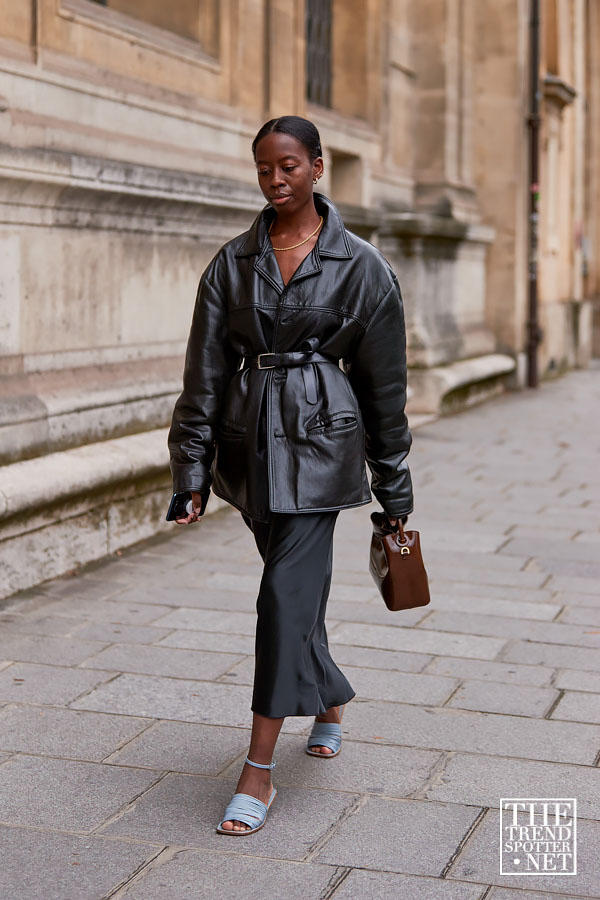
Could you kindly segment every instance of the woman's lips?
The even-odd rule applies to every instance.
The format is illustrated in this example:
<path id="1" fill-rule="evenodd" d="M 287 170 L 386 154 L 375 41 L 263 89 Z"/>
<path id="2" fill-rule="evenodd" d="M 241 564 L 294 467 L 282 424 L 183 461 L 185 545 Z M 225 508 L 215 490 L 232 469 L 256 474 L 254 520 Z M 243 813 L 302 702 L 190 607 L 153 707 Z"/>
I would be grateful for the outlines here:
<path id="1" fill-rule="evenodd" d="M 280 205 L 284 203 L 288 200 L 290 199 L 291 195 L 284 195 L 280 196 L 275 196 L 271 198 L 271 202 L 275 204 Z"/>

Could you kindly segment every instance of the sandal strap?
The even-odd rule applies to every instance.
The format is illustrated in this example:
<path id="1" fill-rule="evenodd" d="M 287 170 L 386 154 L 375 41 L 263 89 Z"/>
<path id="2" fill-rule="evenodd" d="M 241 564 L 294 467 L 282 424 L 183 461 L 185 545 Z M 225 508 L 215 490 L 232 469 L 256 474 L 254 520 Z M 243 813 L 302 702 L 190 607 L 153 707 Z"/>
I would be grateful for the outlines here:
<path id="1" fill-rule="evenodd" d="M 315 722 L 312 729 L 307 743 L 307 747 L 318 746 L 325 746 L 335 752 L 340 748 L 342 740 L 342 733 L 341 724 L 337 723 L 327 723 Z"/>
<path id="2" fill-rule="evenodd" d="M 250 765 L 257 768 L 263 769 L 267 769 L 271 770 L 275 768 L 277 762 L 273 761 L 269 764 L 262 764 L 251 761 L 247 756 L 245 762 Z"/>
<path id="3" fill-rule="evenodd" d="M 225 821 L 240 821 L 248 825 L 252 828 L 257 827 L 265 820 L 268 808 L 263 802 L 253 796 L 242 793 L 235 793 L 226 810 L 220 825 L 221 827 Z"/>

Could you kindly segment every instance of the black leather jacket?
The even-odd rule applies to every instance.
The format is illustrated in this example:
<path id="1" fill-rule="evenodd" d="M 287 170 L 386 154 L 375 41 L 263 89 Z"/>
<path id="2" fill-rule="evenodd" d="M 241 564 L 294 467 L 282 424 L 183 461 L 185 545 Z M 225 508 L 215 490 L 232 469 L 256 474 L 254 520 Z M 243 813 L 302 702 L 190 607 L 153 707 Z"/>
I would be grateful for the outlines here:
<path id="1" fill-rule="evenodd" d="M 175 406 L 169 436 L 174 491 L 213 492 L 253 518 L 268 519 L 269 511 L 291 513 L 333 510 L 364 505 L 372 500 L 364 460 L 372 472 L 371 489 L 387 515 L 406 516 L 413 508 L 411 479 L 406 459 L 412 441 L 405 414 L 406 384 L 405 328 L 400 288 L 390 265 L 374 246 L 345 229 L 336 206 L 322 194 L 314 193 L 315 206 L 325 220 L 315 246 L 285 286 L 267 232 L 276 211 L 265 206 L 249 230 L 224 245 L 208 265 L 200 280 L 186 355 L 183 390 Z M 317 351 L 334 360 L 262 369 L 248 367 L 243 359 L 270 352 Z"/>

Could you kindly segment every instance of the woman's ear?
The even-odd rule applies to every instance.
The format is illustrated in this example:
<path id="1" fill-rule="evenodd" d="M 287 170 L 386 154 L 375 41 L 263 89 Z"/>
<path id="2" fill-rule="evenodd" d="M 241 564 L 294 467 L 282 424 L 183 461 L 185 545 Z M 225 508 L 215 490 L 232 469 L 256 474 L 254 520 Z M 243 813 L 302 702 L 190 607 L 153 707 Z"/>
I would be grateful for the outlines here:
<path id="1" fill-rule="evenodd" d="M 313 162 L 313 180 L 315 179 L 319 180 L 322 176 L 324 172 L 324 162 L 322 157 L 317 157 Z"/>

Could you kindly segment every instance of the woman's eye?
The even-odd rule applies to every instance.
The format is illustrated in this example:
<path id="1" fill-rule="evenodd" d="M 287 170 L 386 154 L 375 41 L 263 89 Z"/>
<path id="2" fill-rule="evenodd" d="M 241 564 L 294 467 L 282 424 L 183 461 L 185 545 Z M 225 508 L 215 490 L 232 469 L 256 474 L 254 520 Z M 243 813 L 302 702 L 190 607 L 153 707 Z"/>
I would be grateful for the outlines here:
<path id="1" fill-rule="evenodd" d="M 295 168 L 295 166 L 287 166 L 289 167 L 284 167 L 284 169 L 286 172 L 293 171 Z"/>
<path id="2" fill-rule="evenodd" d="M 269 174 L 268 171 L 263 170 L 259 170 L 258 173 L 259 176 L 263 176 L 263 177 Z"/>

